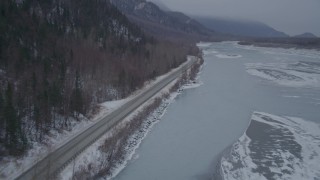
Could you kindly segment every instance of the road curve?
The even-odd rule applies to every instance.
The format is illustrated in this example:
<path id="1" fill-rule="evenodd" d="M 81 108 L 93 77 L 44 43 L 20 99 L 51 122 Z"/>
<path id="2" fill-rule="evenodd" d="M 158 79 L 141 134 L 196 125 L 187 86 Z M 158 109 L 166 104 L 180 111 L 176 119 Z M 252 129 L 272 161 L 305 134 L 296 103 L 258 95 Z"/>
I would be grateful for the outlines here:
<path id="1" fill-rule="evenodd" d="M 196 57 L 191 57 L 187 62 L 183 64 L 178 68 L 170 72 L 168 76 L 136 97 L 125 104 L 118 109 L 114 111 L 100 120 L 96 123 L 80 133 L 77 136 L 65 143 L 49 154 L 44 158 L 36 163 L 31 167 L 27 169 L 19 175 L 17 175 L 14 179 L 20 180 L 39 179 L 49 179 L 65 165 L 72 160 L 73 156 L 74 157 L 94 142 L 128 115 L 152 97 L 170 83 L 178 77 L 185 71 L 191 67 L 196 61 Z"/>

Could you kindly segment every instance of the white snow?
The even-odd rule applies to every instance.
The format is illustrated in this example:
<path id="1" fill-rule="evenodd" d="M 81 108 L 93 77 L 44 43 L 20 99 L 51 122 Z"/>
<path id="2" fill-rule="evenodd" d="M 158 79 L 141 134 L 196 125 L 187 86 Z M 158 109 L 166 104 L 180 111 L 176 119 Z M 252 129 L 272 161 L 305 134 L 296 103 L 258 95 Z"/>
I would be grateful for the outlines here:
<path id="1" fill-rule="evenodd" d="M 189 89 L 196 88 L 204 84 L 201 82 L 196 82 L 198 83 L 193 83 L 187 84 L 183 86 L 183 89 Z"/>
<path id="2" fill-rule="evenodd" d="M 111 111 L 116 109 L 120 107 L 124 104 L 130 100 L 127 98 L 125 99 L 110 101 L 108 101 L 101 104 L 101 106 L 105 107 L 108 111 Z"/>
<path id="3" fill-rule="evenodd" d="M 249 145 L 251 141 L 251 139 L 244 133 L 232 147 L 230 151 L 224 154 L 221 159 L 220 172 L 222 177 L 226 180 L 255 180 L 257 179 L 262 180 L 266 180 L 266 178 L 258 173 L 251 172 L 251 168 L 252 169 L 257 167 L 250 156 L 250 152 Z M 236 161 L 238 164 L 234 165 Z"/>
<path id="4" fill-rule="evenodd" d="M 280 160 L 283 160 L 282 166 L 278 167 L 274 164 L 268 167 L 272 172 L 281 174 L 281 176 L 276 175 L 276 179 L 296 180 L 297 179 L 316 179 L 320 177 L 320 168 L 319 164 L 320 160 L 320 125 L 316 123 L 304 120 L 300 118 L 292 117 L 283 117 L 261 112 L 254 112 L 252 116 L 252 121 L 255 121 L 270 125 L 276 129 L 282 129 L 289 130 L 293 134 L 294 140 L 302 147 L 301 156 L 302 154 L 302 159 L 297 158 L 288 151 L 283 151 L 280 149 L 273 149 L 274 153 L 281 156 Z M 266 179 L 257 172 L 251 171 L 257 166 L 250 157 L 250 148 L 249 150 L 250 139 L 245 133 L 232 147 L 230 155 L 229 157 L 223 157 L 221 161 L 221 174 L 226 179 Z M 264 117 L 270 118 L 273 121 L 268 121 L 263 118 Z M 241 167 L 234 167 L 234 165 L 239 165 L 239 161 L 241 163 Z M 292 173 L 281 173 L 286 170 Z M 255 146 L 253 143 L 251 146 Z"/>
<path id="5" fill-rule="evenodd" d="M 70 126 L 73 129 L 66 130 L 68 129 L 55 130 L 51 130 L 48 135 L 44 137 L 46 143 L 41 144 L 37 142 L 32 142 L 32 149 L 28 150 L 28 152 L 22 157 L 17 157 L 19 158 L 9 156 L 1 160 L 0 165 L 1 163 L 0 176 L 8 179 L 15 179 L 16 175 L 21 173 L 27 168 L 33 165 L 38 161 L 44 158 L 47 154 L 51 152 L 55 149 L 60 146 L 66 141 L 67 141 L 73 137 L 79 132 L 91 125 L 97 119 L 88 120 L 84 118 L 82 121 L 78 122 L 72 118 L 70 121 Z"/>
<path id="6" fill-rule="evenodd" d="M 307 121 L 300 118 L 292 117 L 281 117 L 265 113 L 260 112 L 253 115 L 253 120 L 259 121 L 265 123 L 265 121 L 256 115 L 259 114 L 270 117 L 275 120 L 284 123 L 284 125 L 273 122 L 266 122 L 271 125 L 275 127 L 284 127 L 288 129 L 292 132 L 294 136 L 296 141 L 302 146 L 302 153 L 303 161 L 296 163 L 294 168 L 295 172 L 292 176 L 286 177 L 289 179 L 312 179 L 320 177 L 320 168 L 319 164 L 320 160 L 320 125 L 313 122 Z M 285 160 L 288 158 L 282 158 Z M 282 155 L 285 156 L 286 154 Z"/>
<path id="7" fill-rule="evenodd" d="M 201 48 L 203 55 L 206 56 L 213 54 L 215 54 L 219 53 L 218 51 L 210 47 L 212 44 L 213 43 L 201 42 L 196 45 L 200 48 Z"/>

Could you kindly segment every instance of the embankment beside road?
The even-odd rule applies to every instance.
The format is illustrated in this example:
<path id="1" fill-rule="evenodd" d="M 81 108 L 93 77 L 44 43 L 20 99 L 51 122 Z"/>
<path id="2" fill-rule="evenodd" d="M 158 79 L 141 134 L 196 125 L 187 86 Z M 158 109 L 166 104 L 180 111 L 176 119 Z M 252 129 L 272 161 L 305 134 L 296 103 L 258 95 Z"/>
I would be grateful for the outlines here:
<path id="1" fill-rule="evenodd" d="M 135 150 L 154 125 L 159 122 L 162 116 L 165 112 L 168 106 L 177 95 L 177 92 L 181 92 L 186 84 L 193 85 L 197 84 L 197 76 L 203 62 L 202 58 L 199 58 L 197 62 L 186 72 L 173 82 L 163 89 L 163 91 L 159 93 L 126 118 L 124 122 L 115 127 L 110 135 L 102 138 L 95 143 L 92 148 L 87 150 L 81 155 L 62 172 L 61 177 L 63 179 L 70 179 L 68 178 L 81 179 L 86 178 L 93 179 L 101 177 L 106 177 L 108 178 L 116 176 L 126 165 L 130 159 L 135 158 L 134 155 Z M 95 151 L 95 156 L 93 159 L 90 152 Z M 87 161 L 80 160 L 85 158 Z"/>

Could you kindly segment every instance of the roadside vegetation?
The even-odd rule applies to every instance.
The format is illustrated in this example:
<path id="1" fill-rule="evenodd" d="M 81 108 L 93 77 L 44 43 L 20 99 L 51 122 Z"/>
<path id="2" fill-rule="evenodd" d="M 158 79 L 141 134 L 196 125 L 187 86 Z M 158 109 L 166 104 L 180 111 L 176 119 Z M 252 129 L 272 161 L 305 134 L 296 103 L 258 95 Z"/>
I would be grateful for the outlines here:
<path id="1" fill-rule="evenodd" d="M 151 127 L 151 122 L 147 121 L 149 116 L 157 111 L 162 104 L 170 97 L 170 93 L 176 92 L 180 90 L 183 85 L 190 83 L 195 83 L 195 79 L 198 73 L 203 62 L 203 58 L 200 58 L 197 63 L 193 65 L 191 69 L 186 72 L 176 81 L 174 85 L 170 87 L 169 91 L 161 96 L 156 98 L 142 110 L 140 111 L 132 118 L 124 124 L 117 126 L 111 137 L 107 138 L 104 142 L 99 148 L 100 152 L 102 155 L 100 162 L 92 162 L 81 167 L 78 171 L 74 172 L 73 179 L 95 179 L 105 177 L 111 177 L 117 167 L 124 162 L 128 155 L 128 151 L 132 148 L 137 145 L 137 141 L 144 136 L 144 133 L 147 133 L 147 128 Z M 140 134 L 139 136 L 135 136 L 136 140 L 131 138 L 136 134 Z M 148 126 L 142 126 L 147 122 Z M 162 111 L 165 109 L 159 109 Z"/>

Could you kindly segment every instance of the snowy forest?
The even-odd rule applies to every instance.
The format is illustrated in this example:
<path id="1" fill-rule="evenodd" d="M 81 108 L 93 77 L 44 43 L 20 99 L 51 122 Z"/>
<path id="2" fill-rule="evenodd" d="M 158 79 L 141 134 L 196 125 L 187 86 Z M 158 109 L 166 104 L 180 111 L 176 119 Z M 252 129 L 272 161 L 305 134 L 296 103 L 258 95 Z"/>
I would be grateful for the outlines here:
<path id="1" fill-rule="evenodd" d="M 138 26 L 133 24 L 108 1 L 104 0 L 44 0 L 40 1 L 34 0 L 1 0 L 0 5 L 0 156 L 13 155 L 21 155 L 28 149 L 33 141 L 42 142 L 45 134 L 52 129 L 59 129 L 68 128 L 70 118 L 81 120 L 82 116 L 87 116 L 94 111 L 97 104 L 104 101 L 124 98 L 137 89 L 143 86 L 144 82 L 167 72 L 185 61 L 187 55 L 196 55 L 200 52 L 192 43 L 180 42 L 176 40 L 163 40 L 145 34 Z"/>

